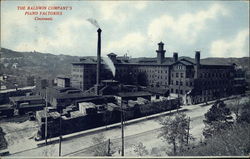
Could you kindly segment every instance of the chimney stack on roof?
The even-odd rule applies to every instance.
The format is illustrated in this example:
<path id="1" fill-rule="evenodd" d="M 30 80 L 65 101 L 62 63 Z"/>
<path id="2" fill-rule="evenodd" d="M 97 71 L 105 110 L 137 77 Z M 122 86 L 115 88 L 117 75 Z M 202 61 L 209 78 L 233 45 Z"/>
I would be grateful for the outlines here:
<path id="1" fill-rule="evenodd" d="M 174 62 L 177 62 L 178 60 L 178 53 L 176 52 L 174 52 L 173 55 Z"/>
<path id="2" fill-rule="evenodd" d="M 195 62 L 197 66 L 200 65 L 200 51 L 196 51 L 195 54 Z"/>

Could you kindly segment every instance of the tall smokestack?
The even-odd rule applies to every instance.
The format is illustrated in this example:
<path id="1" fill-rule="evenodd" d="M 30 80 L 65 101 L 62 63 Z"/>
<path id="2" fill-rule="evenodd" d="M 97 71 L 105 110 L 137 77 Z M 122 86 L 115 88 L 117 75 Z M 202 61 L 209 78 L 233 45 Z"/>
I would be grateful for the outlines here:
<path id="1" fill-rule="evenodd" d="M 96 83 L 96 94 L 99 95 L 99 90 L 100 80 L 100 76 L 101 60 L 101 33 L 102 31 L 99 27 L 97 31 L 98 32 L 98 36 L 97 49 L 97 68 Z"/>
<path id="2" fill-rule="evenodd" d="M 195 54 L 195 78 L 197 79 L 199 76 L 200 60 L 200 51 L 196 51 Z"/>
<path id="3" fill-rule="evenodd" d="M 101 31 L 102 31 L 99 27 L 97 31 L 98 32 L 98 36 L 97 51 L 97 69 L 96 84 L 99 85 L 100 83 L 100 73 L 101 59 Z"/>

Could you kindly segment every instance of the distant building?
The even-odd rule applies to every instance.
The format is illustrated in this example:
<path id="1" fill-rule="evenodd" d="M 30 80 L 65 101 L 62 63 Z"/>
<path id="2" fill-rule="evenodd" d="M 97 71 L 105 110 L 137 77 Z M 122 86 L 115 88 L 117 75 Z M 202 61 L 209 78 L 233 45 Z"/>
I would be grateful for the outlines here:
<path id="1" fill-rule="evenodd" d="M 73 67 L 72 66 L 71 83 L 72 87 L 78 88 L 82 90 L 87 90 L 92 87 L 96 82 L 96 59 L 94 58 L 82 58 L 81 57 L 80 62 L 76 62 L 72 63 Z M 112 75 L 110 71 L 104 66 L 104 62 L 102 60 L 101 75 L 101 79 L 108 79 L 112 78 Z"/>
<path id="2" fill-rule="evenodd" d="M 246 78 L 246 70 L 245 72 L 242 68 L 235 66 L 237 65 L 234 65 L 235 69 L 233 70 L 235 70 L 234 74 L 233 83 L 232 82 L 233 86 L 233 93 L 236 94 L 240 94 L 245 92 L 246 90 L 247 83 Z"/>
<path id="3" fill-rule="evenodd" d="M 107 54 L 114 64 L 116 69 L 115 77 L 109 77 L 101 75 L 102 80 L 103 79 L 113 78 L 121 83 L 138 85 L 156 88 L 160 88 L 168 90 L 172 94 L 183 97 L 185 103 L 190 104 L 204 102 L 217 98 L 224 97 L 233 94 L 235 77 L 237 71 L 232 64 L 219 64 L 209 63 L 200 59 L 200 51 L 196 51 L 194 60 L 188 57 L 184 58 L 178 58 L 178 53 L 173 53 L 173 57 L 165 57 L 164 43 L 160 42 L 158 45 L 158 50 L 156 50 L 157 56 L 156 58 L 144 58 L 130 59 L 127 57 L 117 57 L 117 55 L 113 53 Z M 92 58 L 80 59 L 80 62 L 72 63 L 72 86 L 82 90 L 86 90 L 94 86 L 96 82 L 96 60 Z M 103 67 L 101 72 L 106 73 L 111 71 Z"/>
<path id="4" fill-rule="evenodd" d="M 42 110 L 45 106 L 45 100 L 40 96 L 18 96 L 16 97 L 9 97 L 10 103 L 14 108 L 18 109 L 18 113 L 21 115 L 30 112 L 30 111 L 35 112 L 39 110 Z"/>
<path id="5" fill-rule="evenodd" d="M 58 76 L 58 78 L 57 76 L 55 80 L 58 87 L 67 88 L 65 87 L 70 87 L 70 78 Z"/>

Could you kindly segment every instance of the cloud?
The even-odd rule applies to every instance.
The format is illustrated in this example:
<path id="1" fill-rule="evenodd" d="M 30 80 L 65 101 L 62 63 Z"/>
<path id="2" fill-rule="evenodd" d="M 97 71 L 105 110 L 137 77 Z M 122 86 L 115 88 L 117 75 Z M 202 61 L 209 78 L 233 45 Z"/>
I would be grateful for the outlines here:
<path id="1" fill-rule="evenodd" d="M 130 18 L 137 9 L 139 11 L 145 9 L 147 5 L 147 2 L 143 1 L 137 2 L 127 2 L 121 1 L 123 2 L 111 1 L 105 1 L 103 2 L 98 2 L 98 5 L 100 13 L 102 19 L 106 20 L 113 21 L 116 23 L 120 24 L 124 22 Z"/>
<path id="2" fill-rule="evenodd" d="M 24 41 L 20 43 L 15 48 L 15 50 L 22 51 L 32 51 L 34 50 L 44 52 L 50 52 L 56 53 L 60 51 L 69 49 L 70 50 L 76 47 L 74 46 L 81 42 L 78 40 L 83 38 L 84 37 L 76 33 L 82 32 L 81 31 L 84 26 L 85 28 L 90 27 L 88 28 L 92 27 L 88 22 L 81 19 L 72 17 L 73 18 L 69 18 L 61 23 L 57 24 L 55 27 L 54 31 L 50 33 L 50 36 L 44 36 L 46 35 L 39 36 L 35 39 L 32 41 Z M 88 41 L 87 37 L 82 41 Z"/>
<path id="3" fill-rule="evenodd" d="M 155 19 L 149 24 L 148 31 L 148 36 L 150 36 L 154 42 L 158 42 L 167 37 L 170 37 L 177 40 L 181 40 L 187 43 L 192 44 L 196 42 L 201 31 L 205 30 L 207 26 L 207 21 L 209 20 L 218 18 L 221 15 L 226 16 L 229 12 L 223 6 L 218 4 L 215 4 L 211 6 L 211 7 L 204 11 L 199 11 L 195 13 L 188 13 L 184 14 L 177 18 L 167 15 L 166 14 L 160 17 Z"/>
<path id="4" fill-rule="evenodd" d="M 116 53 L 120 55 L 122 55 L 128 52 L 130 54 L 128 55 L 144 56 L 146 55 L 141 54 L 147 45 L 147 41 L 146 39 L 141 33 L 137 32 L 131 32 L 126 35 L 121 39 L 117 41 L 113 41 L 109 42 L 106 48 L 104 49 L 106 53 L 110 53 L 111 50 Z"/>
<path id="5" fill-rule="evenodd" d="M 248 29 L 241 30 L 238 34 L 233 37 L 232 37 L 229 39 L 215 40 L 217 41 L 212 42 L 210 50 L 210 54 L 215 57 L 241 57 L 248 56 L 249 52 L 249 29 L 247 28 Z"/>

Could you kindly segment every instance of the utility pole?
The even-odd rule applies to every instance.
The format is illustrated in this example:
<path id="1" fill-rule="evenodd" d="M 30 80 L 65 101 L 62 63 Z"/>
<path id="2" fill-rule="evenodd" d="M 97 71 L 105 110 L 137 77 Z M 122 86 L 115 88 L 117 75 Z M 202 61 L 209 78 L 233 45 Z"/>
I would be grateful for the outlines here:
<path id="1" fill-rule="evenodd" d="M 188 127 L 187 131 L 188 129 L 187 136 L 187 146 L 189 142 L 189 137 L 190 125 L 190 118 L 189 116 L 188 123 Z"/>
<path id="2" fill-rule="evenodd" d="M 178 103 L 177 112 L 179 112 L 180 102 L 180 87 L 181 79 L 179 79 L 179 83 L 178 92 Z"/>
<path id="3" fill-rule="evenodd" d="M 60 129 L 59 135 L 60 133 L 59 140 L 59 156 L 61 156 L 61 147 L 62 135 L 61 130 L 62 132 L 62 109 L 60 106 L 60 115 L 59 128 L 60 126 L 59 131 Z"/>
<path id="4" fill-rule="evenodd" d="M 48 106 L 47 101 L 47 86 L 45 89 L 45 100 L 46 104 L 45 111 L 45 143 L 47 146 L 47 136 L 48 132 L 47 134 L 48 123 L 47 112 L 48 112 L 47 107 Z"/>
<path id="5" fill-rule="evenodd" d="M 111 145 L 110 141 L 110 137 L 108 140 L 108 156 L 111 156 L 110 149 L 110 143 Z"/>
<path id="6" fill-rule="evenodd" d="M 1 90 L 1 79 L 0 81 L 0 92 Z M 0 63 L 1 61 L 1 52 L 0 54 Z"/>
<path id="7" fill-rule="evenodd" d="M 122 143 L 122 149 L 121 156 L 124 156 L 124 133 L 123 120 L 123 106 L 122 108 L 123 104 L 122 99 L 121 101 L 121 112 L 120 110 L 121 114 L 121 129 Z"/>

